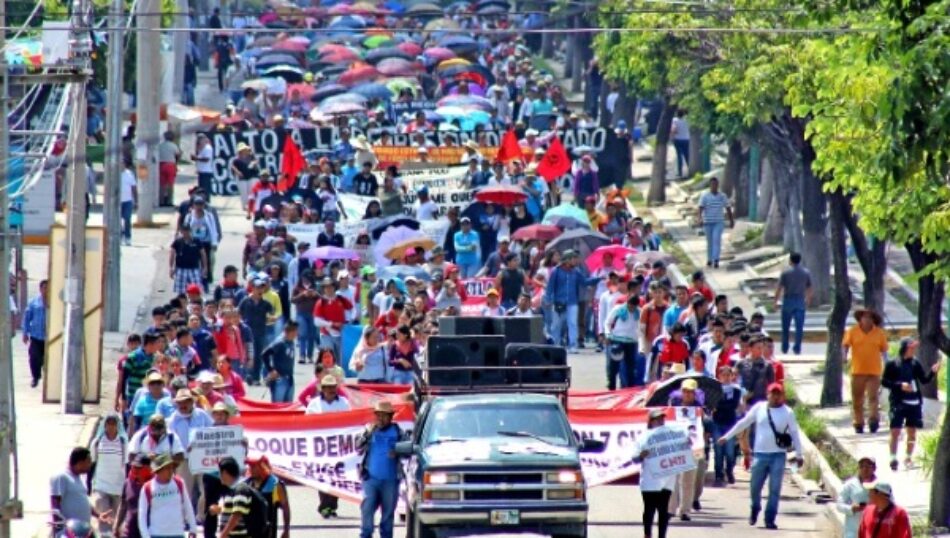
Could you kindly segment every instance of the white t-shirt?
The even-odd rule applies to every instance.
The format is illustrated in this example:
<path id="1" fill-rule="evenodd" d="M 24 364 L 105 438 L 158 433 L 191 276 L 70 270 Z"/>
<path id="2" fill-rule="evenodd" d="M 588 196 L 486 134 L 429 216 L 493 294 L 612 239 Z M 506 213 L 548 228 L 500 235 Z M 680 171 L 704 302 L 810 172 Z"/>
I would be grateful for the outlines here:
<path id="1" fill-rule="evenodd" d="M 135 174 L 129 169 L 125 169 L 121 175 L 121 202 L 134 202 L 133 189 L 137 188 L 137 180 Z"/>
<path id="2" fill-rule="evenodd" d="M 306 414 L 318 414 L 342 411 L 346 411 L 351 409 L 349 402 L 346 398 L 339 396 L 335 399 L 329 402 L 327 402 L 323 397 L 319 396 L 310 400 L 310 401 L 306 409 Z"/>
<path id="3" fill-rule="evenodd" d="M 139 498 L 138 510 L 138 519 L 141 535 L 145 538 L 152 536 L 181 536 L 186 531 L 193 533 L 197 531 L 197 525 L 193 508 L 186 488 L 181 488 L 177 481 L 181 479 L 176 476 L 171 480 L 163 485 L 154 478 L 144 486 Z M 147 495 L 144 490 L 145 486 L 151 489 L 151 496 Z"/>
<path id="4" fill-rule="evenodd" d="M 195 164 L 197 173 L 213 173 L 213 150 L 210 143 L 204 146 L 197 154 L 198 159 Z"/>
<path id="5" fill-rule="evenodd" d="M 376 306 L 378 315 L 385 314 L 390 309 L 393 302 L 392 297 L 383 291 L 381 291 L 376 293 L 372 300 L 372 304 Z"/>
<path id="6" fill-rule="evenodd" d="M 156 443 L 149 435 L 149 430 L 147 426 L 143 426 L 139 431 L 134 434 L 130 440 L 128 451 L 129 455 L 136 454 L 158 455 L 165 454 L 172 456 L 185 453 L 180 437 L 172 432 L 167 433 Z"/>
<path id="7" fill-rule="evenodd" d="M 639 484 L 641 491 L 660 491 L 665 489 L 672 491 L 675 483 L 676 475 L 664 477 L 659 477 L 648 471 L 649 467 L 641 463 L 640 484 Z M 667 430 L 667 426 L 662 426 L 649 430 L 640 437 L 635 444 L 634 449 L 635 456 L 639 456 L 642 451 L 650 444 L 649 441 L 652 436 Z"/>
<path id="8" fill-rule="evenodd" d="M 423 203 L 417 200 L 415 210 L 417 220 L 433 220 L 437 218 L 439 213 L 439 207 L 430 199 Z"/>
<path id="9" fill-rule="evenodd" d="M 91 447 L 92 457 L 96 464 L 95 471 L 92 481 L 92 490 L 112 495 L 121 495 L 123 491 L 125 478 L 125 469 L 127 448 L 125 439 L 118 435 L 112 441 L 104 435 L 94 442 Z"/>

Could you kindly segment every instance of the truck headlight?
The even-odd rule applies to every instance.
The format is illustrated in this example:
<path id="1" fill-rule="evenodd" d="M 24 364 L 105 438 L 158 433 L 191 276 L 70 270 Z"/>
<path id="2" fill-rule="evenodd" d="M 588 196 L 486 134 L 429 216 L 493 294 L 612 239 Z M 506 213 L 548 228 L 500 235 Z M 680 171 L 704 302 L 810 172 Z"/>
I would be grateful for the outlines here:
<path id="1" fill-rule="evenodd" d="M 435 472 L 425 472 L 423 479 L 423 483 L 427 485 L 436 485 L 459 484 L 461 481 L 461 476 L 457 473 Z"/>
<path id="2" fill-rule="evenodd" d="M 564 471 L 546 473 L 545 481 L 549 483 L 569 484 L 580 483 L 583 481 L 583 475 L 580 471 L 570 470 L 562 470 Z"/>

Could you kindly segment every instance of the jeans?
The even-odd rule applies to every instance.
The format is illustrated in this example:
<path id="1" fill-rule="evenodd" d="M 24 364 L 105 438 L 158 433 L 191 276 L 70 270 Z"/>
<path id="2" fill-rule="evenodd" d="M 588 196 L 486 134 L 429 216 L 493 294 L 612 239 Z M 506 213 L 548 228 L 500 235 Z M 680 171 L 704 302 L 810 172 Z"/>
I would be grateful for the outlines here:
<path id="1" fill-rule="evenodd" d="M 132 217 L 133 211 L 133 201 L 128 201 L 126 202 L 121 202 L 120 208 L 122 223 L 122 234 L 124 239 L 131 240 Z"/>
<path id="2" fill-rule="evenodd" d="M 724 229 L 724 221 L 710 222 L 703 224 L 704 232 L 706 236 L 707 252 L 707 262 L 718 262 L 720 259 L 722 234 Z"/>
<path id="3" fill-rule="evenodd" d="M 342 364 L 341 350 L 342 346 L 342 336 L 332 336 L 324 334 L 320 334 L 320 349 L 329 349 L 333 352 L 335 361 L 338 364 Z"/>
<path id="4" fill-rule="evenodd" d="M 617 377 L 619 377 L 621 387 L 626 388 L 642 384 L 642 374 L 638 379 L 636 376 L 636 363 L 638 356 L 638 346 L 637 342 L 618 342 L 608 341 L 606 353 L 607 355 L 607 386 L 608 390 L 615 390 Z M 623 349 L 623 357 L 619 360 L 615 360 L 611 357 L 610 348 L 615 345 L 620 345 Z"/>
<path id="5" fill-rule="evenodd" d="M 673 143 L 676 154 L 677 173 L 678 177 L 683 177 L 683 166 L 686 165 L 688 169 L 688 161 L 690 141 L 687 139 L 674 139 Z"/>
<path id="6" fill-rule="evenodd" d="M 782 352 L 787 353 L 789 349 L 789 336 L 792 320 L 794 320 L 796 332 L 793 350 L 795 354 L 800 354 L 802 345 L 803 331 L 805 316 L 805 302 L 804 297 L 798 296 L 791 296 L 785 295 L 781 309 L 782 337 Z"/>
<path id="7" fill-rule="evenodd" d="M 477 261 L 470 263 L 461 263 L 457 264 L 460 272 L 460 277 L 464 279 L 471 278 L 475 277 L 479 270 L 480 270 L 481 266 Z"/>
<path id="8" fill-rule="evenodd" d="M 556 312 L 556 307 L 552 308 L 552 313 L 551 336 L 555 345 L 562 345 L 565 324 L 567 326 L 568 348 L 572 349 L 576 349 L 578 344 L 578 304 L 568 304 L 565 311 L 560 313 Z"/>
<path id="9" fill-rule="evenodd" d="M 294 401 L 294 382 L 293 377 L 288 377 L 280 376 L 270 384 L 270 388 L 272 403 L 288 403 Z"/>
<path id="10" fill-rule="evenodd" d="M 378 508 L 381 512 L 380 527 L 380 538 L 393 538 L 394 517 L 398 496 L 399 480 L 382 480 L 370 478 L 363 481 L 362 487 L 364 495 L 361 504 L 361 525 L 360 538 L 372 538 L 374 526 L 374 517 Z"/>
<path id="11" fill-rule="evenodd" d="M 245 373 L 245 381 L 258 381 L 261 377 L 261 372 L 263 365 L 261 358 L 263 351 L 272 340 L 268 340 L 267 336 L 267 332 L 265 329 L 265 333 L 260 335 L 254 334 L 253 337 L 253 361 Z"/>
<path id="12" fill-rule="evenodd" d="M 319 340 L 319 334 L 318 330 L 314 324 L 314 320 L 312 314 L 299 312 L 296 315 L 296 321 L 298 324 L 298 339 L 300 359 L 312 359 L 317 348 Z"/>
<path id="13" fill-rule="evenodd" d="M 641 491 L 644 509 L 643 510 L 643 524 L 645 536 L 652 536 L 652 527 L 655 514 L 658 519 L 658 538 L 665 538 L 666 536 L 669 519 L 668 506 L 672 491 L 667 489 L 657 491 Z"/>
<path id="14" fill-rule="evenodd" d="M 774 524 L 778 509 L 786 459 L 786 452 L 762 453 L 755 453 L 751 467 L 750 489 L 751 509 L 754 514 L 758 514 L 761 509 L 761 493 L 767 477 L 769 481 L 768 498 L 765 511 L 765 523 Z"/>
<path id="15" fill-rule="evenodd" d="M 32 338 L 30 337 L 28 349 L 29 365 L 33 382 L 34 381 L 39 381 L 42 376 L 43 367 L 45 363 L 45 349 L 46 341 Z"/>
<path id="16" fill-rule="evenodd" d="M 212 193 L 214 173 L 200 172 L 197 175 L 197 180 L 198 186 L 205 190 L 206 194 L 205 197 L 206 201 L 210 202 L 210 198 Z"/>
<path id="17" fill-rule="evenodd" d="M 727 440 L 723 446 L 715 442 L 713 443 L 714 453 L 714 472 L 716 480 L 723 480 L 729 477 L 733 476 L 733 471 L 736 464 L 736 438 L 734 437 Z M 718 440 L 732 427 L 713 423 L 713 439 Z"/>

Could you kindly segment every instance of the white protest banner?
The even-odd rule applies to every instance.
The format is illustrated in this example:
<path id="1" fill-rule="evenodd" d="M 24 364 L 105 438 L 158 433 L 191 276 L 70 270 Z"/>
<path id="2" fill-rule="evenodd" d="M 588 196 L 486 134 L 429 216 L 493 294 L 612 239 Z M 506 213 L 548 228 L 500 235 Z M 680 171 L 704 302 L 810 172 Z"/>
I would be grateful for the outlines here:
<path id="1" fill-rule="evenodd" d="M 666 477 L 675 475 L 696 468 L 692 436 L 688 430 L 677 424 L 668 424 L 651 430 L 643 445 L 643 449 L 649 451 L 649 455 L 644 461 L 644 466 L 653 476 Z"/>
<path id="2" fill-rule="evenodd" d="M 190 438 L 188 454 L 188 467 L 193 474 L 206 473 L 217 471 L 219 461 L 226 457 L 232 457 L 243 465 L 246 451 L 244 444 L 244 435 L 242 426 L 214 426 L 216 427 L 194 429 L 190 431 Z"/>

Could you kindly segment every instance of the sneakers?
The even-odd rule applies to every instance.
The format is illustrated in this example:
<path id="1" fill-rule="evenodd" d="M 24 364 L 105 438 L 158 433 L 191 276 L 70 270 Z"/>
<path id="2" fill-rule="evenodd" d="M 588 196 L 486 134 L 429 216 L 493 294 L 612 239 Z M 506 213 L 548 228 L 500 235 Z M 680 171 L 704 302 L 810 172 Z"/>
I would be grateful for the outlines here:
<path id="1" fill-rule="evenodd" d="M 689 515 L 684 513 L 679 516 L 681 521 L 688 522 L 686 521 L 691 521 L 691 519 Z"/>
<path id="2" fill-rule="evenodd" d="M 38 379 L 32 379 L 30 384 L 31 388 L 36 388 L 39 382 L 39 380 Z"/>
<path id="3" fill-rule="evenodd" d="M 854 426 L 854 430 L 856 434 L 863 434 L 864 432 L 864 425 L 862 424 L 855 424 Z"/>
<path id="4" fill-rule="evenodd" d="M 716 478 L 713 483 L 712 487 L 715 488 L 721 488 L 725 487 L 725 483 L 723 479 L 721 478 Z"/>
<path id="5" fill-rule="evenodd" d="M 898 461 L 896 458 L 892 458 L 890 462 L 890 468 L 893 472 L 898 470 Z"/>
<path id="6" fill-rule="evenodd" d="M 877 421 L 869 421 L 868 425 L 870 434 L 873 434 L 877 432 L 879 428 L 879 422 Z"/>
<path id="7" fill-rule="evenodd" d="M 906 457 L 904 461 L 904 466 L 906 470 L 910 470 L 914 468 L 914 464 L 913 460 L 909 457 Z"/>
<path id="8" fill-rule="evenodd" d="M 774 523 L 768 523 L 768 521 L 765 525 L 765 528 L 771 530 L 777 530 L 778 528 L 776 524 Z"/>
<path id="9" fill-rule="evenodd" d="M 333 510 L 329 508 L 324 508 L 319 510 L 319 514 L 325 519 L 328 519 L 333 516 Z"/>

